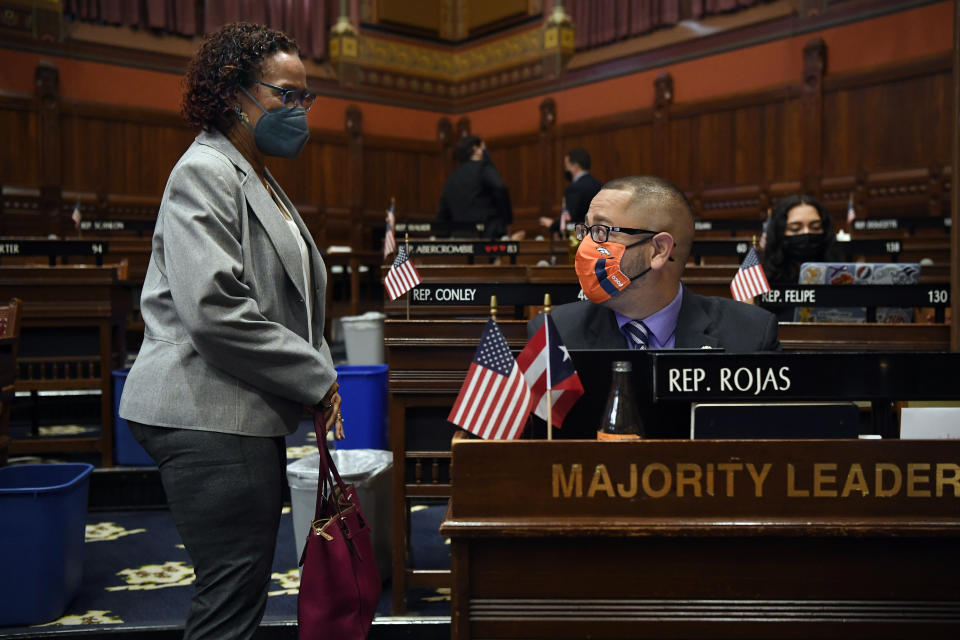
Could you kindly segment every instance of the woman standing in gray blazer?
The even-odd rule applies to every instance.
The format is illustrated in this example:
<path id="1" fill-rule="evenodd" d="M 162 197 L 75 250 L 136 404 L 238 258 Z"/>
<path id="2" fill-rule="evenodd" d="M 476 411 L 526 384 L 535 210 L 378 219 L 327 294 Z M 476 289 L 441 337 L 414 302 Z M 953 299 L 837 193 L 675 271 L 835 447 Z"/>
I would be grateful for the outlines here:
<path id="1" fill-rule="evenodd" d="M 182 110 L 188 122 L 203 129 L 170 173 L 158 214 L 141 301 L 145 330 L 143 345 L 126 382 L 119 412 L 158 465 L 171 512 L 197 575 L 184 638 L 251 638 L 263 616 L 281 510 L 285 468 L 284 436 L 295 431 L 306 406 L 323 412 L 328 427 L 340 438 L 344 437 L 335 369 L 323 334 L 326 275 L 323 261 L 303 220 L 264 165 L 266 156 L 296 157 L 309 139 L 306 112 L 313 103 L 296 44 L 283 33 L 258 25 L 239 23 L 224 26 L 205 41 L 188 67 Z"/>

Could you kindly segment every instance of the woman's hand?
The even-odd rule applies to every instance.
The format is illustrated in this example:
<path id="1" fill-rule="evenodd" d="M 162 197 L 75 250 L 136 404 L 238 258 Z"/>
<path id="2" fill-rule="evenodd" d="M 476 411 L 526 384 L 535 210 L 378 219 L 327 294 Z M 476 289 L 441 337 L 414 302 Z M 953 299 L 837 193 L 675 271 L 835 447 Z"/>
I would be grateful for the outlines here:
<path id="1" fill-rule="evenodd" d="M 326 427 L 329 431 L 332 427 L 335 440 L 342 440 L 345 436 L 342 417 L 340 412 L 341 402 L 341 398 L 338 392 L 338 385 L 335 381 L 330 390 L 317 407 L 323 412 Z"/>

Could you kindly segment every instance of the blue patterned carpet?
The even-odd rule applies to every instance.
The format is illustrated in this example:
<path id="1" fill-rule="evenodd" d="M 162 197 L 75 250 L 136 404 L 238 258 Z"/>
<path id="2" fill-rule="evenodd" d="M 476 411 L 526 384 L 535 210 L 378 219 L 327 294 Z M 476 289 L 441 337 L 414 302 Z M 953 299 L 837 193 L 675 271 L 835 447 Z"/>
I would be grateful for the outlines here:
<path id="1" fill-rule="evenodd" d="M 193 571 L 168 511 L 164 510 L 94 511 L 88 514 L 83 562 L 84 572 L 80 591 L 61 618 L 39 627 L 0 628 L 0 637 L 22 636 L 50 630 L 50 625 L 66 630 L 101 625 L 140 627 L 183 625 L 193 588 Z M 295 621 L 299 580 L 291 507 L 285 507 L 281 520 L 264 623 Z M 411 516 L 414 564 L 419 567 L 449 568 L 449 545 L 437 532 L 446 505 L 435 503 L 414 506 Z M 413 590 L 408 593 L 409 615 L 449 616 L 449 594 Z M 315 438 L 303 429 L 288 440 L 289 461 L 316 450 Z M 388 580 L 377 611 L 378 616 L 390 616 L 392 603 Z M 14 576 L 4 575 L 2 580 L 15 580 Z"/>

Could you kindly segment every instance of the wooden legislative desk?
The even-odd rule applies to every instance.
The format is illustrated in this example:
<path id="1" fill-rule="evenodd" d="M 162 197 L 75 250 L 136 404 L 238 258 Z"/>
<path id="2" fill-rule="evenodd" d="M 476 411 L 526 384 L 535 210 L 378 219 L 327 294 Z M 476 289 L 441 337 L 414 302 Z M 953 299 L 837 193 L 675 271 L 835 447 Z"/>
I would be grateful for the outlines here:
<path id="1" fill-rule="evenodd" d="M 10 445 L 11 454 L 87 451 L 100 452 L 103 466 L 113 465 L 113 434 L 112 369 L 122 366 L 125 355 L 125 323 L 130 310 L 130 289 L 119 282 L 116 268 L 108 266 L 2 266 L 0 270 L 0 300 L 16 296 L 23 300 L 22 325 L 20 336 L 16 390 L 33 392 L 94 389 L 100 393 L 101 433 L 95 437 L 37 438 L 13 440 Z"/>
<path id="2" fill-rule="evenodd" d="M 547 638 L 554 640 L 589 638 L 960 638 L 960 441 L 831 440 L 642 441 L 635 443 L 584 441 L 467 441 L 453 444 L 452 496 L 440 532 L 452 539 L 452 639 Z"/>
<path id="3" fill-rule="evenodd" d="M 449 496 L 450 441 L 457 429 L 445 420 L 459 390 L 480 338 L 486 318 L 385 320 L 385 347 L 389 373 L 390 446 L 394 454 L 393 480 L 393 610 L 395 614 L 405 613 L 405 593 L 408 588 L 434 588 L 449 585 L 449 572 L 416 568 L 409 562 L 409 506 L 411 500 Z M 780 323 L 780 339 L 785 351 L 841 351 L 877 349 L 895 351 L 939 351 L 949 349 L 949 325 L 917 325 Z M 526 343 L 526 322 L 522 320 L 499 320 L 498 325 L 513 350 L 521 349 Z"/>

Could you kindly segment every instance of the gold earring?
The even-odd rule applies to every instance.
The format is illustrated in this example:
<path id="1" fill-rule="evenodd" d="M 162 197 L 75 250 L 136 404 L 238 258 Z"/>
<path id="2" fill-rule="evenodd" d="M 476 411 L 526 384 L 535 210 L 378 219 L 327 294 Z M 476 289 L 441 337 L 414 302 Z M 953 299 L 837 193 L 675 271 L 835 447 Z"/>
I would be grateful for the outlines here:
<path id="1" fill-rule="evenodd" d="M 235 104 L 234 110 L 240 120 L 245 123 L 249 125 L 249 118 L 245 112 L 244 112 L 239 104 Z"/>

